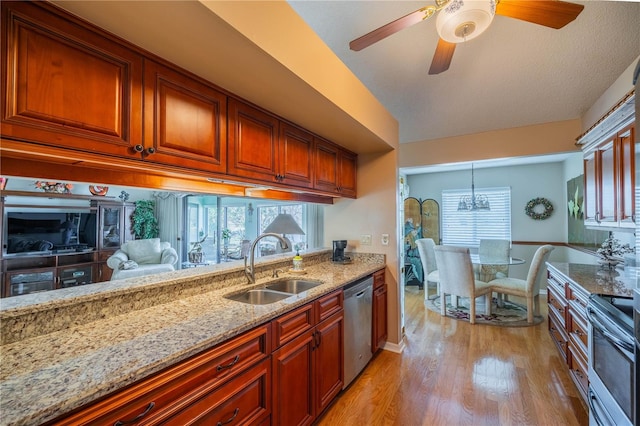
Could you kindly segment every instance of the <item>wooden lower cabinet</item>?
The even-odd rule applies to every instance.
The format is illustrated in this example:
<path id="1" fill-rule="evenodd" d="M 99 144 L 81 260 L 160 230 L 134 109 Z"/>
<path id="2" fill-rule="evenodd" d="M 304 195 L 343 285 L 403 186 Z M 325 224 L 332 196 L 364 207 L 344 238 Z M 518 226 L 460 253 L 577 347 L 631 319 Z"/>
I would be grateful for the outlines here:
<path id="1" fill-rule="evenodd" d="M 326 318 L 310 329 L 306 326 L 292 339 L 274 351 L 272 356 L 273 370 L 273 404 L 272 423 L 279 425 L 302 425 L 311 424 L 341 390 L 344 379 L 343 361 L 344 351 L 343 291 L 341 290 L 322 297 L 314 302 L 312 306 L 316 318 Z M 287 323 L 293 318 L 306 317 L 308 305 L 284 316 Z M 281 319 L 276 318 L 274 328 L 278 328 Z"/>
<path id="2" fill-rule="evenodd" d="M 549 331 L 552 339 L 567 364 L 571 376 L 586 405 L 588 401 L 588 365 L 587 361 L 588 347 L 588 323 L 586 317 L 586 310 L 588 295 L 586 291 L 569 280 L 562 274 L 548 266 L 548 290 Z"/>
<path id="3" fill-rule="evenodd" d="M 301 425 L 313 423 L 341 391 L 344 380 L 344 339 L 343 292 L 341 288 L 217 346 L 48 423 L 47 425 L 241 425 Z"/>
<path id="4" fill-rule="evenodd" d="M 167 369 L 73 413 L 50 423 L 55 425 L 134 424 L 138 425 L 165 424 L 211 424 L 213 417 L 228 421 L 238 409 L 236 416 L 256 424 L 268 417 L 271 413 L 270 358 L 270 323 L 249 331 L 226 342 Z"/>
<path id="5" fill-rule="evenodd" d="M 384 270 L 374 273 L 372 317 L 372 352 L 374 353 L 384 346 L 387 338 L 387 289 L 385 279 L 385 274 Z"/>

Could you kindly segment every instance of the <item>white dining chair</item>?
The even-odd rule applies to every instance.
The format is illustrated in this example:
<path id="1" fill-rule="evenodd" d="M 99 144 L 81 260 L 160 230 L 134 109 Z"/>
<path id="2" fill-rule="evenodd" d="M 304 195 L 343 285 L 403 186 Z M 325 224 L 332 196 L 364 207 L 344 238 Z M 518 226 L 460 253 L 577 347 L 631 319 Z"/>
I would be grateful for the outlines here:
<path id="1" fill-rule="evenodd" d="M 500 239 L 481 239 L 479 243 L 478 254 L 481 257 L 485 257 L 493 259 L 508 259 L 510 255 L 511 244 L 510 240 Z M 492 277 L 487 280 L 498 278 L 503 278 L 508 277 L 509 271 L 509 265 L 475 265 L 476 278 L 481 279 L 486 279 Z"/>
<path id="2" fill-rule="evenodd" d="M 425 294 L 425 299 L 428 299 L 428 283 L 436 283 L 436 298 L 440 293 L 440 281 L 438 268 L 434 250 L 436 245 L 433 239 L 429 238 L 422 238 L 415 241 L 417 246 L 423 270 Z"/>
<path id="3" fill-rule="evenodd" d="M 545 270 L 546 262 L 551 252 L 555 248 L 551 245 L 543 245 L 537 249 L 532 260 L 526 280 L 514 278 L 498 278 L 489 282 L 490 287 L 498 294 L 498 299 L 501 299 L 504 294 L 505 301 L 508 295 L 520 296 L 526 299 L 527 311 L 527 323 L 533 323 L 534 315 L 540 315 L 539 302 L 539 294 L 542 283 L 546 278 Z"/>
<path id="4" fill-rule="evenodd" d="M 492 288 L 488 283 L 475 279 L 469 249 L 464 247 L 446 246 L 440 245 L 434 247 L 435 255 L 439 270 L 440 286 L 441 315 L 446 315 L 446 295 L 464 297 L 469 298 L 469 320 L 471 324 L 475 324 L 476 298 L 481 296 L 485 297 L 486 315 L 491 315 Z"/>

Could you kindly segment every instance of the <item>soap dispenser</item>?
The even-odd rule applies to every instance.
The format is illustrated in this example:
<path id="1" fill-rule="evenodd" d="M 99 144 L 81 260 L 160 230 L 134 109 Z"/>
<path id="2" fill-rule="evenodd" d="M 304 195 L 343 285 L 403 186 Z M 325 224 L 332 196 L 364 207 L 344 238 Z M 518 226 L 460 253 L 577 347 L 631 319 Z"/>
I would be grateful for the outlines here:
<path id="1" fill-rule="evenodd" d="M 293 266 L 292 270 L 298 272 L 304 271 L 303 270 L 303 260 L 298 251 L 297 250 L 296 254 L 293 259 Z"/>

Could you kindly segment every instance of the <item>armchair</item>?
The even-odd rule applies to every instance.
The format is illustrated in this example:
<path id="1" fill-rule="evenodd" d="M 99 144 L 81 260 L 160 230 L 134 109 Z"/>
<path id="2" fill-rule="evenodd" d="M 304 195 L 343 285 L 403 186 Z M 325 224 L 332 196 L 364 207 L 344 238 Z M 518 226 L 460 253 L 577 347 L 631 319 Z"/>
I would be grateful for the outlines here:
<path id="1" fill-rule="evenodd" d="M 114 280 L 137 277 L 175 270 L 174 265 L 178 259 L 177 252 L 172 248 L 168 242 L 160 242 L 159 238 L 135 240 L 124 243 L 112 256 L 107 259 L 107 265 L 114 271 L 110 280 Z"/>

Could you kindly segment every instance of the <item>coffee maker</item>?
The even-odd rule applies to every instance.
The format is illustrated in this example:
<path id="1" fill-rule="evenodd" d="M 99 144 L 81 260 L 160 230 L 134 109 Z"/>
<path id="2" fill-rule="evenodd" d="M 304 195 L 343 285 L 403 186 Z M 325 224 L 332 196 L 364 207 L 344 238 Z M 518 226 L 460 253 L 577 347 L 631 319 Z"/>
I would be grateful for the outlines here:
<path id="1" fill-rule="evenodd" d="M 333 252 L 332 261 L 339 263 L 348 263 L 352 260 L 350 257 L 346 256 L 344 251 L 347 246 L 347 240 L 333 240 Z"/>

